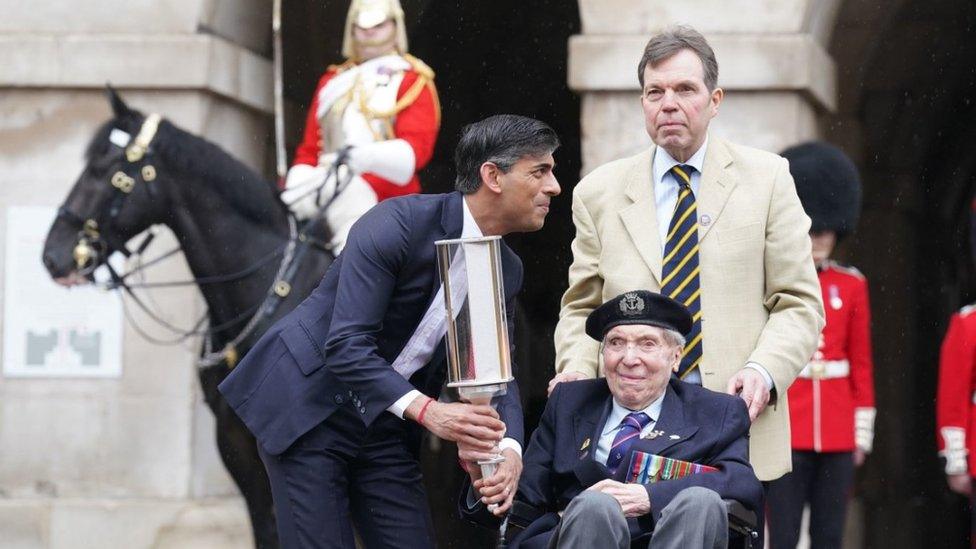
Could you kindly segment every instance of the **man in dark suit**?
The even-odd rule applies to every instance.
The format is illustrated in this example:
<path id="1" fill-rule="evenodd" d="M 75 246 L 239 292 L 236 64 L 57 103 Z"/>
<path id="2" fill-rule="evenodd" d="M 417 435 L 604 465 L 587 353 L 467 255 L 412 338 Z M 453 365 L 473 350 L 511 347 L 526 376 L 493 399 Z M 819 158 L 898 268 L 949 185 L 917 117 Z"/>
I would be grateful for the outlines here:
<path id="1" fill-rule="evenodd" d="M 601 342 L 606 378 L 559 383 L 554 390 L 526 452 L 522 478 L 519 484 L 515 515 L 529 523 L 509 547 L 537 548 L 562 547 L 727 547 L 728 526 L 724 499 L 734 499 L 759 515 L 763 490 L 748 461 L 749 417 L 745 403 L 740 398 L 711 391 L 673 378 L 681 359 L 685 336 L 692 328 L 692 317 L 683 305 L 659 294 L 641 290 L 625 293 L 596 308 L 586 319 L 586 334 Z M 470 494 L 462 512 L 483 523 L 487 518 Z M 476 468 L 468 467 L 476 490 L 483 486 Z M 677 465 L 693 472 L 684 476 L 672 473 Z M 645 476 L 662 478 L 648 484 Z M 690 463 L 666 462 L 663 457 Z"/>
<path id="2" fill-rule="evenodd" d="M 503 512 L 510 506 L 521 471 L 522 412 L 515 383 L 496 407 L 436 401 L 445 377 L 443 292 L 436 271 L 435 244 L 437 240 L 540 230 L 551 198 L 561 191 L 552 171 L 558 139 L 552 129 L 540 121 L 513 115 L 498 115 L 465 127 L 456 150 L 457 192 L 440 195 L 416 195 L 386 200 L 365 214 L 351 229 L 346 246 L 315 291 L 297 308 L 269 330 L 219 388 L 255 436 L 271 482 L 280 537 L 283 547 L 354 547 L 353 523 L 367 547 L 432 547 L 434 542 L 417 456 L 421 426 L 440 438 L 457 442 L 461 456 L 469 458 L 500 449 L 506 459 L 485 483 L 489 500 Z M 514 299 L 523 282 L 521 260 L 503 243 L 502 266 L 510 331 L 513 327 Z"/>

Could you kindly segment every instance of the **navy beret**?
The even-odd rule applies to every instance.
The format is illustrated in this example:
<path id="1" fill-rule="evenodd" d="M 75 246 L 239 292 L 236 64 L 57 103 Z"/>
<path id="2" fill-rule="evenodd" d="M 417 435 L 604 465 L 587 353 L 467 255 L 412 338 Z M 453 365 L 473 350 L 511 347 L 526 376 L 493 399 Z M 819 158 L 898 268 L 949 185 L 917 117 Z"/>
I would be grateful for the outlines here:
<path id="1" fill-rule="evenodd" d="M 600 342 L 611 328 L 620 325 L 649 325 L 672 330 L 684 335 L 691 331 L 693 323 L 692 316 L 686 307 L 674 300 L 657 293 L 645 290 L 637 290 L 624 293 L 606 302 L 591 312 L 587 318 L 585 328 L 587 335 Z"/>

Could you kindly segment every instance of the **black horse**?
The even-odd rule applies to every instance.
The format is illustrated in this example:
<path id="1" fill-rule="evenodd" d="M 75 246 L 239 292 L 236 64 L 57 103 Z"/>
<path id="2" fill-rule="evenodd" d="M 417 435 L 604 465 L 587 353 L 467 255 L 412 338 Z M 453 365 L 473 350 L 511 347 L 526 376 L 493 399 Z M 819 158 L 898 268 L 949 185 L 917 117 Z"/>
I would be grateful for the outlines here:
<path id="1" fill-rule="evenodd" d="M 87 148 L 85 168 L 71 190 L 49 232 L 44 246 L 43 261 L 52 278 L 66 286 L 87 281 L 89 273 L 115 251 L 127 253 L 126 242 L 155 224 L 165 225 L 174 233 L 209 309 L 209 329 L 204 332 L 206 347 L 227 352 L 216 355 L 224 359 L 201 363 L 199 377 L 206 401 L 216 417 L 217 443 L 223 461 L 246 500 L 257 547 L 278 547 L 269 483 L 255 447 L 255 440 L 217 391 L 218 385 L 272 321 L 289 312 L 311 292 L 333 260 L 332 253 L 304 238 L 299 242 L 285 206 L 279 201 L 276 187 L 213 144 L 152 115 L 147 116 L 129 108 L 111 88 L 108 95 L 115 116 L 100 128 Z M 115 275 L 116 286 L 127 290 L 124 275 Z"/>

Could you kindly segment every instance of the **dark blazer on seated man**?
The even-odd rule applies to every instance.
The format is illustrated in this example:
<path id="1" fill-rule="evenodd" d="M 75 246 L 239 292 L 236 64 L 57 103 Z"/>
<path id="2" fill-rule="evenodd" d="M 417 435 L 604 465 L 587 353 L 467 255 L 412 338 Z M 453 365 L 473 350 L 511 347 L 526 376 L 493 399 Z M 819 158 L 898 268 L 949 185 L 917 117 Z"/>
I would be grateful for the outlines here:
<path id="1" fill-rule="evenodd" d="M 434 241 L 539 230 L 544 222 L 550 199 L 561 191 L 552 171 L 558 139 L 552 128 L 539 121 L 514 115 L 497 115 L 465 127 L 457 147 L 457 192 L 438 195 L 412 195 L 383 201 L 360 218 L 351 230 L 345 247 L 314 292 L 297 308 L 274 325 L 218 388 L 255 437 L 271 484 L 280 541 L 283 548 L 355 547 L 353 524 L 367 547 L 432 547 L 435 541 L 417 457 L 420 425 L 441 438 L 457 442 L 460 452 L 499 450 L 506 458 L 491 484 L 514 494 L 521 465 L 522 414 L 516 383 L 497 404 L 497 412 L 490 406 L 436 401 L 445 377 L 445 314 Z M 523 279 L 520 259 L 502 243 L 501 261 L 510 332 L 516 297 Z"/>
<path id="2" fill-rule="evenodd" d="M 622 546 L 647 547 L 653 533 L 662 528 L 662 516 L 675 515 L 676 507 L 668 508 L 684 493 L 713 495 L 724 520 L 725 508 L 722 499 L 736 500 L 758 515 L 762 504 L 762 488 L 748 461 L 749 416 L 743 400 L 677 380 L 669 375 L 679 362 L 683 342 L 669 340 L 665 334 L 671 327 L 671 337 L 690 326 L 690 317 L 681 305 L 656 293 L 637 291 L 621 295 L 593 311 L 586 330 L 596 339 L 602 339 L 607 378 L 557 384 L 524 456 L 524 469 L 516 497 L 515 514 L 527 513 L 531 522 L 509 545 L 515 548 L 545 548 L 555 534 L 568 546 L 584 546 L 586 538 L 568 538 L 559 530 L 574 502 L 601 491 L 617 498 L 619 505 L 608 499 L 620 525 L 626 524 Z M 640 452 L 715 467 L 717 471 L 695 473 L 682 478 L 641 485 L 619 484 L 631 471 L 631 457 Z M 630 411 L 648 414 L 631 431 L 632 438 L 613 448 L 618 440 L 627 438 L 620 416 Z M 623 489 L 645 490 L 649 510 L 631 506 Z M 600 531 L 601 525 L 586 525 L 601 547 L 614 547 L 613 535 Z M 491 518 L 477 506 L 462 504 L 462 514 L 486 524 Z M 656 538 L 650 547 L 669 546 Z M 617 456 L 615 467 L 612 454 L 623 450 L 623 457 Z M 687 516 L 687 522 L 698 522 L 700 517 Z M 686 491 L 699 486 L 709 491 Z M 727 522 L 716 528 L 727 532 Z"/>

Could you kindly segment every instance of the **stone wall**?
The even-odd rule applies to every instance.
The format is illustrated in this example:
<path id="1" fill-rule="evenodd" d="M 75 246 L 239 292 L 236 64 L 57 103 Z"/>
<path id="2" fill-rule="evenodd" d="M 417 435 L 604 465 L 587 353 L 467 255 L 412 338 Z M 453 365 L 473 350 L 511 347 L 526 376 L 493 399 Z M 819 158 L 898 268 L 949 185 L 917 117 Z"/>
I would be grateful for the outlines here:
<path id="1" fill-rule="evenodd" d="M 129 2 L 25 2 L 0 0 L 0 141 L 0 254 L 4 253 L 8 206 L 58 206 L 82 170 L 84 148 L 97 127 L 111 115 L 101 89 L 107 81 L 116 86 L 130 105 L 146 112 L 157 112 L 183 128 L 215 142 L 255 169 L 267 173 L 271 129 L 270 2 L 218 0 L 137 0 Z M 164 348 L 147 342 L 126 326 L 123 336 L 123 373 L 118 379 L 0 379 L 0 546 L 21 548 L 144 547 L 247 547 L 251 536 L 244 505 L 215 452 L 213 418 L 201 399 L 194 363 L 199 341 Z M 153 292 L 166 318 L 186 327 L 204 311 L 196 289 Z M 172 280 L 189 276 L 181 259 L 152 270 L 152 280 Z M 165 230 L 153 248 L 163 250 L 175 242 Z M 137 324 L 153 326 L 144 315 L 135 314 Z"/>

